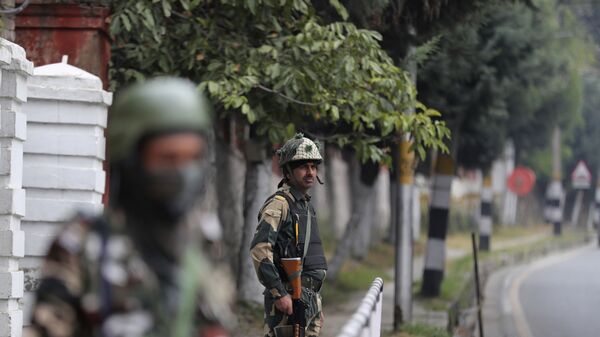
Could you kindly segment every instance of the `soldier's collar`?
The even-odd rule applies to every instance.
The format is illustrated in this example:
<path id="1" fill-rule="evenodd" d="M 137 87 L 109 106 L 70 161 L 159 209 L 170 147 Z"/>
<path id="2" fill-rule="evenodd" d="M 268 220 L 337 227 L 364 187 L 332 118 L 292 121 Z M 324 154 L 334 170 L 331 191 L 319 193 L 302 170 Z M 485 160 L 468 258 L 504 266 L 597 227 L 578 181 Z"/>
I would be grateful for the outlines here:
<path id="1" fill-rule="evenodd" d="M 311 197 L 307 192 L 307 194 L 303 194 L 295 188 L 293 186 L 289 185 L 289 190 L 293 197 L 294 197 L 295 201 L 299 201 L 303 200 L 310 201 Z"/>

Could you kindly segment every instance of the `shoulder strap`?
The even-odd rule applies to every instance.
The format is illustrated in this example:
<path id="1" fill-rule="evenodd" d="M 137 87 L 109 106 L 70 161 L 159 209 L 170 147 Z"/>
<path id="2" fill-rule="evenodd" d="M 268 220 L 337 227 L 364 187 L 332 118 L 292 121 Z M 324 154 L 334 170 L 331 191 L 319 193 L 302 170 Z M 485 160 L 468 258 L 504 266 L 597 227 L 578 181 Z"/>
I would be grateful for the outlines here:
<path id="1" fill-rule="evenodd" d="M 310 213 L 310 209 L 308 201 L 305 200 L 305 206 L 307 214 L 307 222 L 305 235 L 304 240 L 304 244 L 302 258 L 302 267 L 304 264 L 304 259 L 307 253 L 311 237 L 311 227 L 312 217 Z M 289 196 L 284 193 L 280 191 L 276 191 L 276 197 L 279 196 L 283 196 L 287 201 L 290 206 L 293 202 Z M 291 211 L 291 206 L 290 209 Z"/>
<path id="2" fill-rule="evenodd" d="M 311 237 L 311 223 L 312 217 L 310 213 L 310 209 L 308 201 L 305 200 L 305 205 L 307 212 L 307 224 L 306 229 L 304 246 L 302 260 L 302 267 L 304 264 L 304 259 L 307 253 L 308 248 Z"/>

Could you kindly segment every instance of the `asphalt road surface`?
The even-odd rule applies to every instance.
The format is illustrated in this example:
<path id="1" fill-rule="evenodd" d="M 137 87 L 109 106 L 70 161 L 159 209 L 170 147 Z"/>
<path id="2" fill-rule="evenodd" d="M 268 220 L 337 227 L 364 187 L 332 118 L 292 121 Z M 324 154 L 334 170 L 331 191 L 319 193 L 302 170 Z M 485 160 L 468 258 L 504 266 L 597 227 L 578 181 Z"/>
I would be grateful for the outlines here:
<path id="1" fill-rule="evenodd" d="M 493 275 L 486 286 L 484 311 L 484 337 L 600 337 L 600 249 L 596 246 L 586 246 L 586 247 L 541 259 L 527 265 L 503 269 Z"/>

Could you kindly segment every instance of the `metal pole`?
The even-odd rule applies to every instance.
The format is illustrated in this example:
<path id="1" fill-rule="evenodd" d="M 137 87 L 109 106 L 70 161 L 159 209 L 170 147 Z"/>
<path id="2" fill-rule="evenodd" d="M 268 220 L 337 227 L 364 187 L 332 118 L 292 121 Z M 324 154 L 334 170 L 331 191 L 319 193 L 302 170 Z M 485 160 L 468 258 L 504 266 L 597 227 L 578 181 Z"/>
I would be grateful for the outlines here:
<path id="1" fill-rule="evenodd" d="M 479 337 L 484 337 L 483 328 L 483 324 L 481 306 L 481 295 L 480 286 L 479 273 L 478 262 L 477 245 L 474 231 L 471 235 L 472 241 L 472 246 L 474 262 L 474 273 L 475 279 L 476 297 L 477 309 L 479 328 Z"/>
<path id="2" fill-rule="evenodd" d="M 579 221 L 579 217 L 581 210 L 583 200 L 584 192 L 584 191 L 580 189 L 577 193 L 575 202 L 571 218 L 571 226 L 575 228 L 577 227 Z"/>

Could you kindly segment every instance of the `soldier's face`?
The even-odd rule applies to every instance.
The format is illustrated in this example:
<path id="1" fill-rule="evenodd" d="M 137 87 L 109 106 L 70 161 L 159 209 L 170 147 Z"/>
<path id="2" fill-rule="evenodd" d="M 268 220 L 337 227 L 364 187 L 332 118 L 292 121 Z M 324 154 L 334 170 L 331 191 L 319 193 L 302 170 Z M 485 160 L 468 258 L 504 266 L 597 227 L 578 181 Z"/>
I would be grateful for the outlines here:
<path id="1" fill-rule="evenodd" d="M 307 162 L 291 170 L 292 174 L 290 178 L 290 183 L 295 187 L 301 191 L 304 192 L 308 191 L 315 183 L 316 178 L 317 174 L 317 165 L 313 162 Z"/>
<path id="2" fill-rule="evenodd" d="M 183 132 L 160 136 L 150 139 L 144 147 L 142 154 L 142 164 L 145 169 L 151 172 L 164 170 L 181 168 L 195 161 L 199 161 L 205 157 L 207 143 L 200 135 L 190 132 Z"/>

